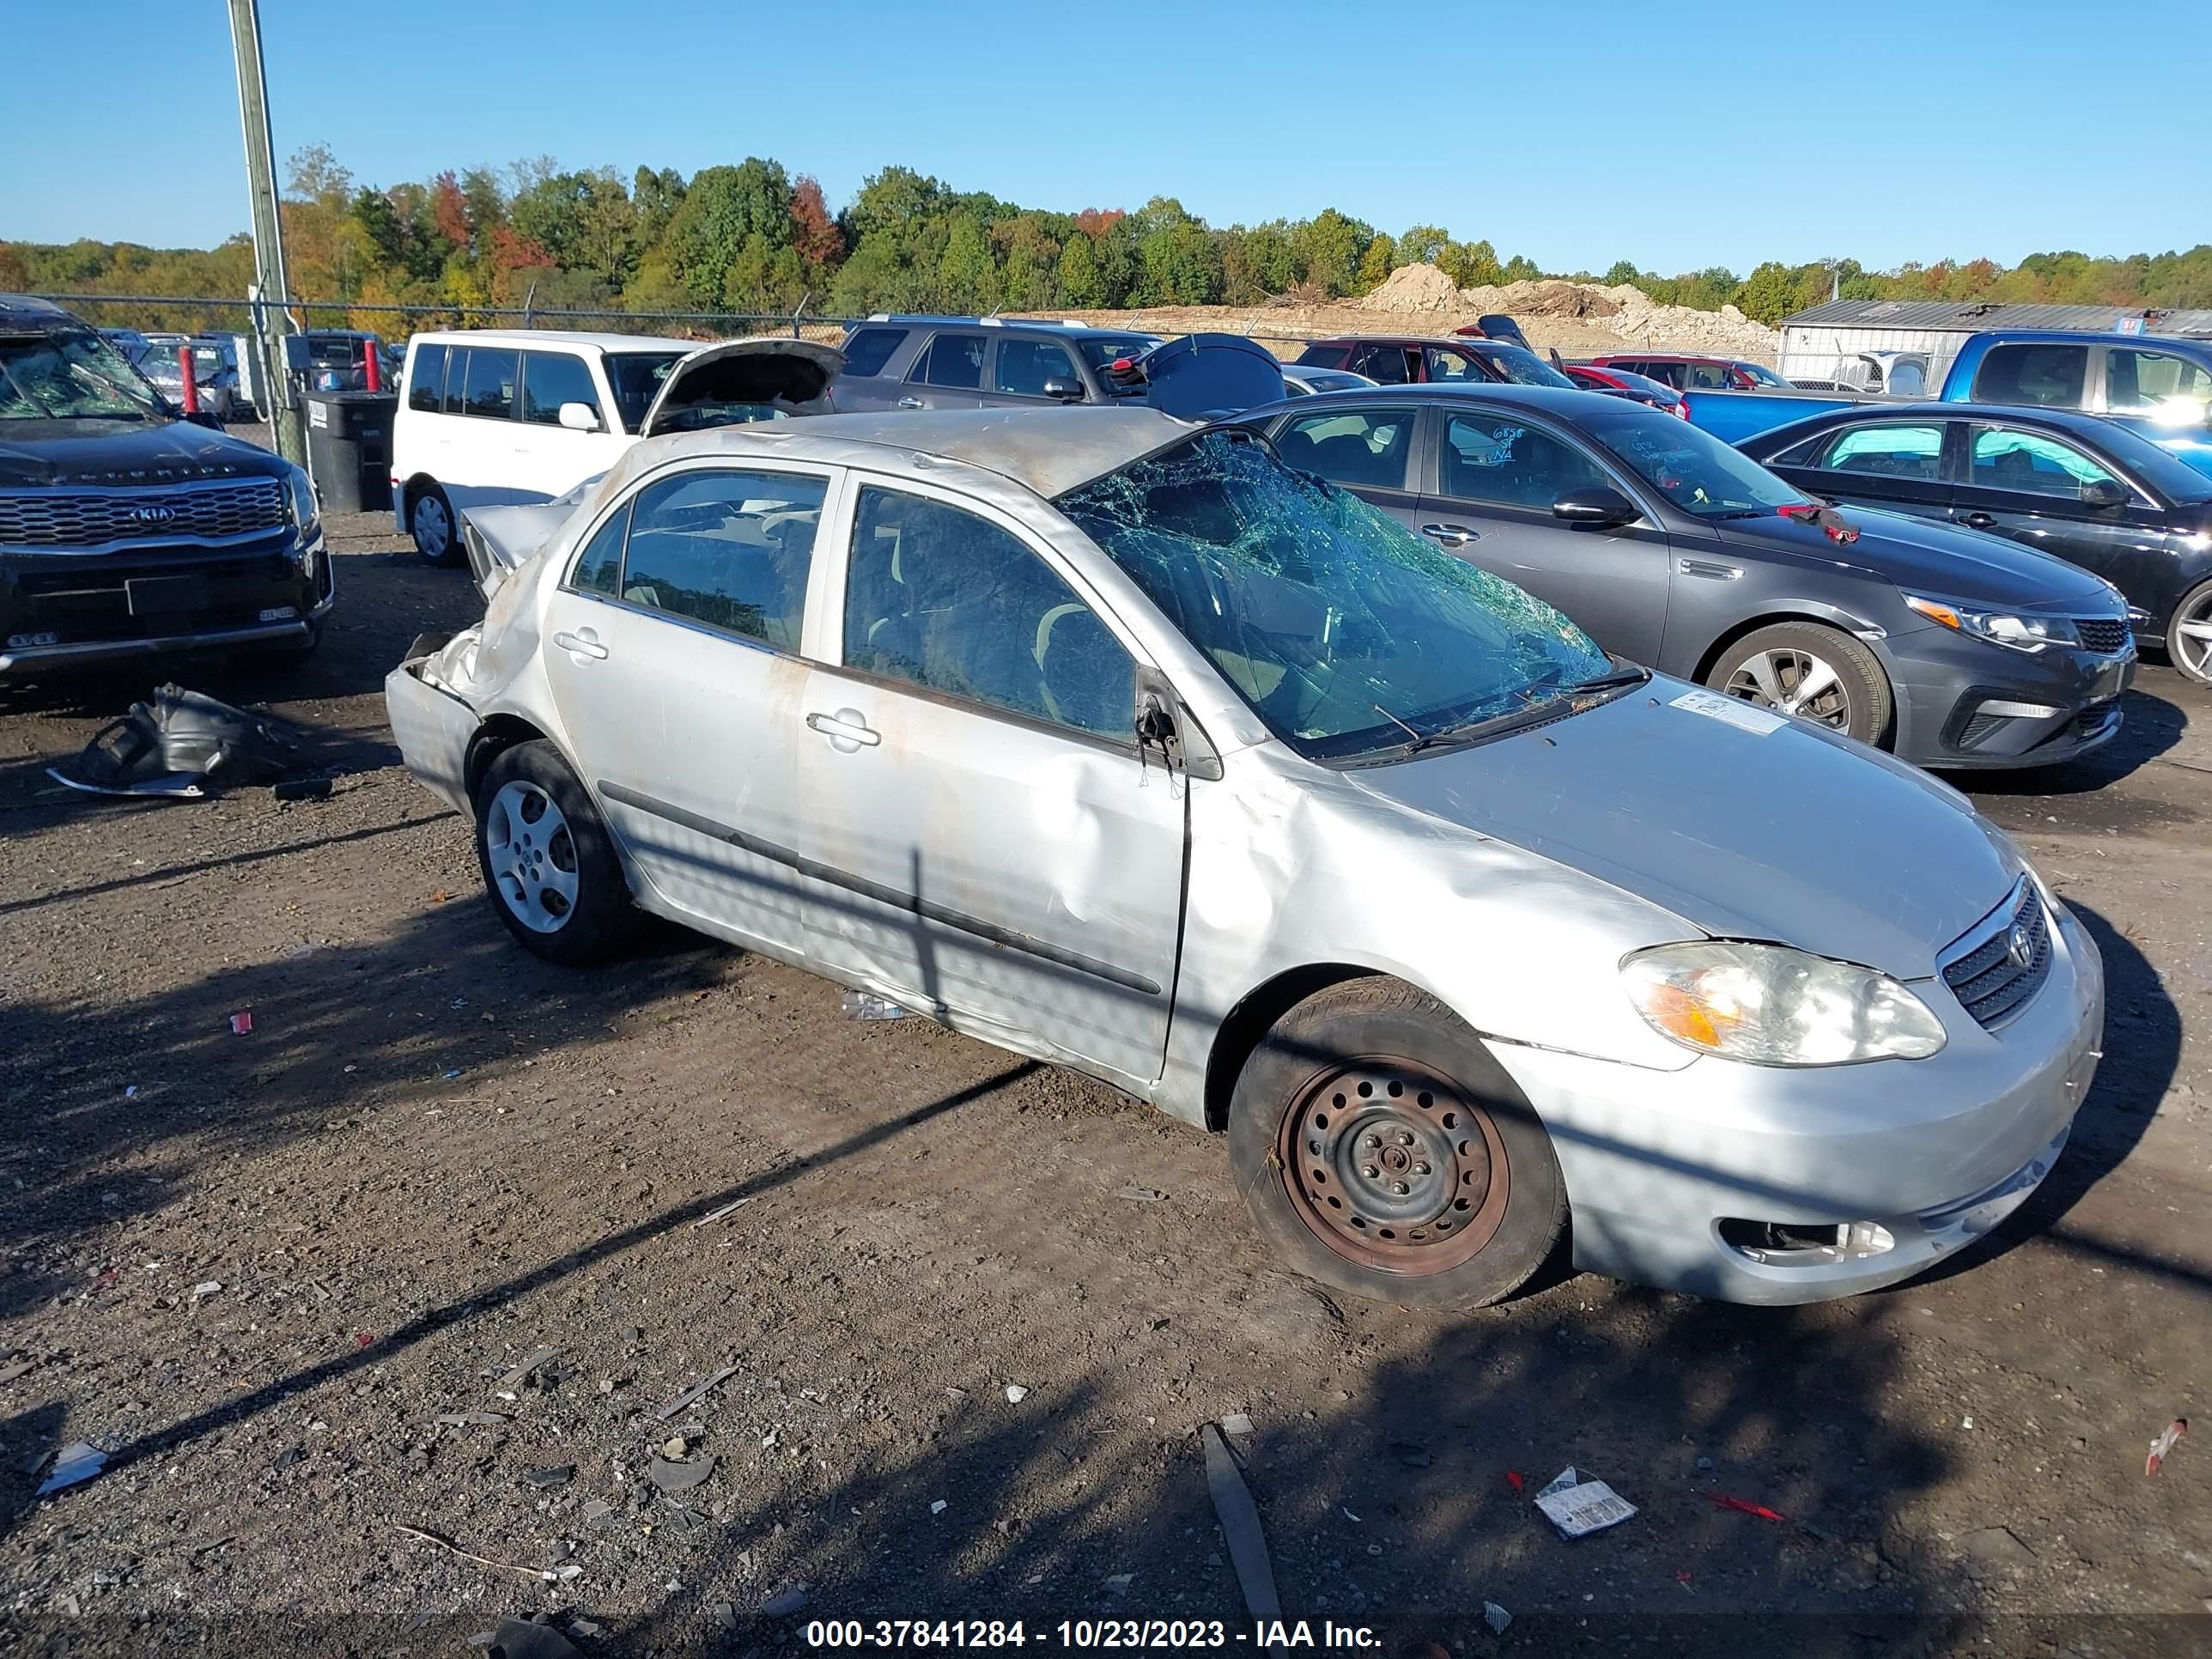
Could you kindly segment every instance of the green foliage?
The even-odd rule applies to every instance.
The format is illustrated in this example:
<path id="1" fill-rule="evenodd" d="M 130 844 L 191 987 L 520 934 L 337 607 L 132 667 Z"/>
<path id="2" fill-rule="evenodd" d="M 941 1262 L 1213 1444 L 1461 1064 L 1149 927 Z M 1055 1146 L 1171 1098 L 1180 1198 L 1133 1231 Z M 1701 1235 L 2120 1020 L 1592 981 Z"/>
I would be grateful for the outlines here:
<path id="1" fill-rule="evenodd" d="M 1292 229 L 1291 241 L 1301 265 L 1304 281 L 1334 296 L 1358 292 L 1360 261 L 1374 235 L 1373 228 L 1330 208 Z"/>
<path id="2" fill-rule="evenodd" d="M 1091 236 L 1078 229 L 1069 237 L 1060 250 L 1056 272 L 1059 304 L 1069 308 L 1097 308 L 1106 305 L 1106 287 Z"/>
<path id="3" fill-rule="evenodd" d="M 1395 264 L 1396 242 L 1387 234 L 1378 234 L 1372 239 L 1363 254 L 1356 277 L 1357 291 L 1362 293 L 1371 291 L 1387 280 Z"/>

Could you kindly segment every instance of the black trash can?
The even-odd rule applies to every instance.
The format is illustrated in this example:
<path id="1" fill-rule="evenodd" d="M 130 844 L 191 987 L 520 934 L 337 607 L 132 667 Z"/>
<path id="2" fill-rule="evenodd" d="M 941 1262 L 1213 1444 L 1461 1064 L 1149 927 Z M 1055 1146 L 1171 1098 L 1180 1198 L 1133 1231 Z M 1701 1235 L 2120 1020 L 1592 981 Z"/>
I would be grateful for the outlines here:
<path id="1" fill-rule="evenodd" d="M 322 508 L 325 513 L 357 513 L 388 510 L 391 505 L 390 471 L 392 434 L 398 398 L 395 392 L 331 392 L 307 393 L 308 435 L 312 472 Z"/>

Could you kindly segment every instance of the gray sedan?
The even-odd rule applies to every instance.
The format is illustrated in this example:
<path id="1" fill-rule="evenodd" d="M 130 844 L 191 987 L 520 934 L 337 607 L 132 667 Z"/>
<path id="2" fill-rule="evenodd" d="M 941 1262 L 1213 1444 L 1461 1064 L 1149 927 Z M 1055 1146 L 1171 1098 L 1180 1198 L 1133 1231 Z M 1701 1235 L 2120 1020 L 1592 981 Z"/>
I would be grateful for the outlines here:
<path id="1" fill-rule="evenodd" d="M 1224 1139 L 1235 1179 L 1261 1236 L 1298 1270 L 1346 1291 L 1423 1307 L 1469 1307 L 1510 1294 L 1568 1237 L 1582 1267 L 1738 1301 L 1804 1302 L 1890 1284 L 1944 1258 L 2020 1205 L 2058 1158 L 2097 1060 L 2103 977 L 2092 941 L 2006 838 L 1947 786 L 1823 728 L 1611 659 L 1553 607 L 1279 461 L 1251 434 L 1129 410 L 842 416 L 650 439 L 630 449 L 537 553 L 494 584 L 486 621 L 392 672 L 386 699 L 406 764 L 471 823 L 492 911 L 522 946 L 564 963 L 617 952 L 645 911 L 892 1000 L 980 1038 L 1075 1068 Z"/>
<path id="2" fill-rule="evenodd" d="M 1761 706 L 1810 719 L 1929 767 L 2016 767 L 2066 761 L 2111 740 L 2122 723 L 2118 701 L 2137 665 L 2124 600 L 2108 582 L 2060 561 L 1980 532 L 1856 506 L 1840 517 L 1739 452 L 1674 416 L 1593 392 L 1523 386 L 1420 385 L 1300 398 L 1239 417 L 1270 434 L 1284 460 L 1348 488 L 1449 550 L 1551 601 L 1612 651 Z"/>

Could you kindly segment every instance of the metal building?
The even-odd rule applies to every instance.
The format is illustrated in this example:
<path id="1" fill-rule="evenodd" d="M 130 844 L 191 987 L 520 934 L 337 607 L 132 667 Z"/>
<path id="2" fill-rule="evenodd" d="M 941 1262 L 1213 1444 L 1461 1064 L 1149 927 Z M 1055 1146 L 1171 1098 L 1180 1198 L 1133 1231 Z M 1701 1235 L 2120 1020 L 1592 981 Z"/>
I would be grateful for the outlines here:
<path id="1" fill-rule="evenodd" d="M 2167 310 L 2079 305 L 1836 300 L 1784 319 L 1778 371 L 1784 378 L 1858 381 L 1850 367 L 1863 351 L 1924 352 L 1936 368 L 1935 380 L 1965 336 L 1995 330 L 2061 330 L 2089 333 L 2148 333 L 2212 338 L 2212 309 Z"/>

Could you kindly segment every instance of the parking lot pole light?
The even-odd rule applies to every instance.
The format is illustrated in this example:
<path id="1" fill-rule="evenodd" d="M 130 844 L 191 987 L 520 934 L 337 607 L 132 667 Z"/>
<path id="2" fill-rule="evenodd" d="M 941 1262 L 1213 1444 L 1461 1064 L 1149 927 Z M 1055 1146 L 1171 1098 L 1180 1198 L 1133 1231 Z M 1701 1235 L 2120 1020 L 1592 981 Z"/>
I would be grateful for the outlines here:
<path id="1" fill-rule="evenodd" d="M 251 317 L 269 372 L 264 379 L 271 407 L 266 410 L 279 454 L 304 468 L 309 463 L 304 413 L 290 370 L 285 340 L 293 329 L 286 302 L 290 293 L 285 270 L 257 0 L 228 0 L 249 189 L 257 281 Z"/>

